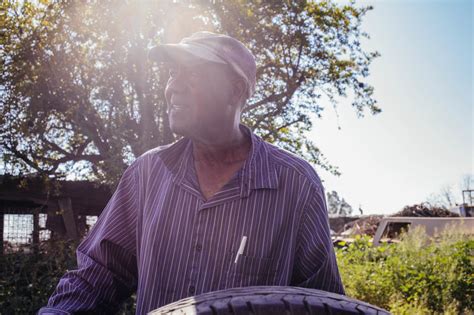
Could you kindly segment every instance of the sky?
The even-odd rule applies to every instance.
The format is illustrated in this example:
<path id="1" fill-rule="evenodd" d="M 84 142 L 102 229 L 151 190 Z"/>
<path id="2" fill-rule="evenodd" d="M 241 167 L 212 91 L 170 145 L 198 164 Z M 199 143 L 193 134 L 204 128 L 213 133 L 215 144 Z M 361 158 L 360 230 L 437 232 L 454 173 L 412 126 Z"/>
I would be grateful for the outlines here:
<path id="1" fill-rule="evenodd" d="M 336 190 L 354 209 L 356 215 L 360 206 L 365 214 L 391 214 L 401 210 L 405 206 L 424 202 L 447 186 L 451 186 L 458 201 L 462 200 L 459 185 L 464 174 L 474 174 L 473 83 L 473 7 L 472 1 L 404 1 L 358 1 L 356 5 L 373 5 L 374 9 L 368 12 L 362 24 L 362 30 L 370 34 L 370 39 L 361 41 L 365 51 L 379 51 L 381 55 L 372 62 L 370 75 L 366 81 L 376 88 L 374 94 L 382 113 L 372 116 L 368 111 L 364 118 L 357 119 L 355 110 L 350 107 L 351 99 L 341 99 L 337 108 L 338 118 L 331 105 L 326 104 L 322 119 L 317 120 L 310 136 L 330 162 L 338 167 L 342 175 L 338 177 L 318 168 L 318 172 L 327 191 Z"/>

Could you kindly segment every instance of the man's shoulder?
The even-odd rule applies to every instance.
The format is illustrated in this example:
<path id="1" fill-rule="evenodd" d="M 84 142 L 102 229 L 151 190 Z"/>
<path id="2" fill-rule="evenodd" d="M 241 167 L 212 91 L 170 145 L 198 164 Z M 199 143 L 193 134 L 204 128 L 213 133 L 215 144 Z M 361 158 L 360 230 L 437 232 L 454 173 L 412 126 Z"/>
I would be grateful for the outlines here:
<path id="1" fill-rule="evenodd" d="M 321 186 L 321 181 L 319 176 L 313 166 L 308 162 L 302 158 L 295 154 L 291 152 L 276 146 L 267 142 L 263 141 L 263 145 L 268 156 L 270 163 L 276 167 L 278 173 L 283 171 L 292 173 L 313 183 Z"/>

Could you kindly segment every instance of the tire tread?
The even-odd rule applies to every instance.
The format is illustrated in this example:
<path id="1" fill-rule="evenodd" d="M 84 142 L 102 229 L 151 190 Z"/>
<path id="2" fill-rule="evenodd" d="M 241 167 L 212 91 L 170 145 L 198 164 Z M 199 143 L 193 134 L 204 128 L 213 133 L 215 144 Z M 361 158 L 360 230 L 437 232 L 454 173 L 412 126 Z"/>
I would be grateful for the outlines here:
<path id="1" fill-rule="evenodd" d="M 363 314 L 384 315 L 390 313 L 376 306 L 341 295 L 314 289 L 295 287 L 260 286 L 242 287 L 210 292 L 180 300 L 164 306 L 153 311 L 149 314 L 188 314 L 211 315 L 271 315 L 275 314 L 294 315 L 358 315 Z"/>

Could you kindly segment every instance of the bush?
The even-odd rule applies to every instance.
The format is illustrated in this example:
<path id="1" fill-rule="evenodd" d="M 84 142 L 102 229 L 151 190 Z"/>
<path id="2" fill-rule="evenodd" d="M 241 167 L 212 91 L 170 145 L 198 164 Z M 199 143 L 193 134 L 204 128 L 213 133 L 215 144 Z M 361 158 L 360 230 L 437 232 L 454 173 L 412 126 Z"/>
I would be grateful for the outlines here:
<path id="1" fill-rule="evenodd" d="M 46 305 L 50 296 L 56 287 L 60 279 L 68 269 L 73 269 L 77 267 L 75 251 L 78 244 L 74 242 L 59 241 L 55 240 L 42 243 L 40 248 L 28 247 L 23 250 L 8 253 L 0 256 L 0 314 L 34 314 L 42 307 Z M 135 314 L 134 301 L 134 297 L 132 297 L 122 306 L 121 314 Z"/>
<path id="2" fill-rule="evenodd" d="M 70 242 L 59 242 L 55 244 L 51 242 L 50 250 L 44 251 L 41 249 L 31 247 L 22 249 L 16 252 L 0 255 L 0 309 L 2 314 L 32 314 L 47 302 L 49 296 L 54 290 L 59 279 L 67 269 L 71 268 L 75 265 L 74 252 L 75 244 Z M 32 253 L 28 253 L 27 250 L 32 250 Z"/>
<path id="3" fill-rule="evenodd" d="M 384 244 L 378 247 L 373 246 L 368 236 L 358 237 L 355 242 L 336 250 L 339 268 L 347 294 L 352 297 L 381 307 L 389 310 L 395 314 L 452 314 L 471 313 L 474 308 L 474 269 L 473 265 L 474 239 L 469 239 L 455 233 L 451 230 L 445 233 L 434 242 L 427 237 L 423 230 L 415 229 L 403 235 L 400 244 Z"/>
<path id="4" fill-rule="evenodd" d="M 474 270 L 473 263 L 474 241 L 452 233 L 446 233 L 433 244 L 421 230 L 415 230 L 403 236 L 400 244 L 387 244 L 377 247 L 373 247 L 369 237 L 358 237 L 355 242 L 336 251 L 340 271 L 348 296 L 388 309 L 395 314 L 450 314 L 471 313 L 474 308 Z M 76 268 L 75 243 L 59 241 L 42 244 L 42 248 L 35 250 L 31 253 L 19 252 L 0 255 L 0 314 L 32 314 L 47 303 L 48 298 L 53 292 L 59 280 L 68 269 Z M 120 314 L 135 314 L 135 299 L 133 295 L 122 307 Z"/>

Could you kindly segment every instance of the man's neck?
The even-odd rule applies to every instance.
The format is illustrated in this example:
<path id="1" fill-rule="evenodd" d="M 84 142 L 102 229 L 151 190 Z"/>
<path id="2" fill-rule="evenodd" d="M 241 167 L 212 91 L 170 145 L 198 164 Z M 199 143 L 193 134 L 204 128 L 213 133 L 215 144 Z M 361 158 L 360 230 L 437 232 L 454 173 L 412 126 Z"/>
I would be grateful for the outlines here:
<path id="1" fill-rule="evenodd" d="M 231 132 L 226 133 L 225 137 L 221 137 L 224 133 L 212 140 L 192 139 L 193 145 L 193 156 L 196 163 L 204 164 L 210 166 L 221 166 L 230 165 L 244 161 L 247 157 L 251 147 L 251 140 L 238 126 Z"/>

